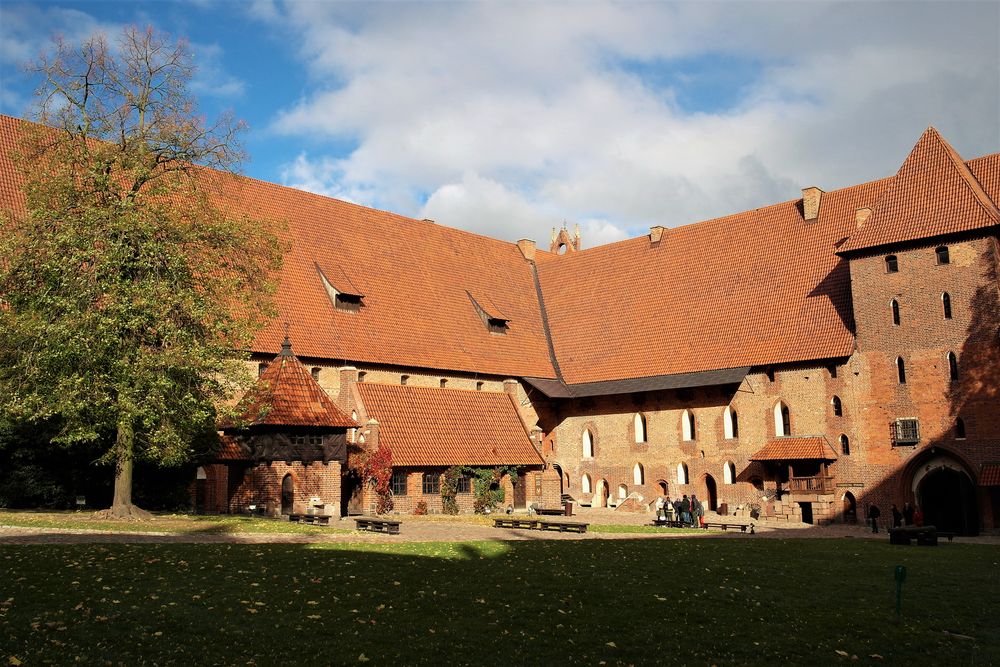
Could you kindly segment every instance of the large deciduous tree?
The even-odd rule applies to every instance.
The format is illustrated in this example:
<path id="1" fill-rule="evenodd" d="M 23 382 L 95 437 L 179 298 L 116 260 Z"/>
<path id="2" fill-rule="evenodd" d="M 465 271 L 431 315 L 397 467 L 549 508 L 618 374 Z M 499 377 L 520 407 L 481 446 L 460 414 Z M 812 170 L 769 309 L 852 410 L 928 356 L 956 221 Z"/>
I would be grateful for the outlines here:
<path id="1" fill-rule="evenodd" d="M 17 158 L 24 184 L 24 209 L 4 212 L 0 242 L 0 407 L 10 420 L 60 425 L 55 440 L 70 446 L 104 442 L 102 462 L 115 466 L 114 501 L 107 515 L 129 519 L 147 514 L 132 504 L 132 469 L 138 459 L 173 465 L 188 459 L 195 437 L 214 427 L 217 407 L 248 378 L 239 350 L 248 350 L 254 329 L 272 316 L 273 283 L 282 258 L 279 222 L 235 214 L 241 180 L 233 172 L 242 154 L 237 138 L 241 126 L 225 117 L 210 126 L 199 116 L 188 86 L 195 68 L 186 46 L 151 31 L 128 28 L 113 45 L 99 34 L 76 46 L 59 40 L 35 68 L 43 76 L 35 125 L 29 125 Z"/>

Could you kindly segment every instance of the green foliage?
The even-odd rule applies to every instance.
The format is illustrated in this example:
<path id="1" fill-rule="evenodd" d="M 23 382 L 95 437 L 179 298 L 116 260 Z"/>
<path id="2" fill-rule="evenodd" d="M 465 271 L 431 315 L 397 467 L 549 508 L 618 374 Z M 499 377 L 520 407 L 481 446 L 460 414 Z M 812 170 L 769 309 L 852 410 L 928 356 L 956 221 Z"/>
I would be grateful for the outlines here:
<path id="1" fill-rule="evenodd" d="M 27 129 L 17 162 L 24 181 L 25 211 L 5 211 L 0 242 L 0 390 L 0 411 L 13 421 L 30 425 L 57 418 L 61 428 L 52 441 L 68 445 L 99 445 L 121 480 L 130 481 L 132 460 L 174 465 L 189 459 L 193 440 L 215 429 L 217 406 L 249 379 L 235 350 L 247 350 L 254 331 L 273 312 L 270 300 L 282 254 L 277 223 L 227 213 L 240 185 L 234 176 L 205 170 L 200 165 L 228 168 L 241 153 L 233 135 L 239 127 L 225 122 L 207 128 L 197 115 L 186 87 L 193 70 L 182 43 L 172 47 L 154 33 L 125 30 L 117 50 L 95 37 L 77 49 L 58 42 L 54 54 L 38 66 L 44 76 L 38 120 L 52 126 Z"/>
<path id="2" fill-rule="evenodd" d="M 500 482 L 505 475 L 509 476 L 512 482 L 516 484 L 518 479 L 518 471 L 516 466 L 485 467 L 453 466 L 447 470 L 442 477 L 441 492 L 444 514 L 458 514 L 458 506 L 455 498 L 457 494 L 458 480 L 464 476 L 471 476 L 473 496 L 473 509 L 478 514 L 483 514 L 491 512 L 496 508 L 503 505 L 506 499 L 504 490 Z"/>

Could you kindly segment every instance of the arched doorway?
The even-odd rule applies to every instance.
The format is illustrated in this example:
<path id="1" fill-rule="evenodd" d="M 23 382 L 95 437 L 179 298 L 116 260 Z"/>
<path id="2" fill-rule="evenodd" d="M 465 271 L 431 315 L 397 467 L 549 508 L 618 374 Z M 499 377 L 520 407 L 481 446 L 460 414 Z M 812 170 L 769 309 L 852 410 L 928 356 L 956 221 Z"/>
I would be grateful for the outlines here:
<path id="1" fill-rule="evenodd" d="M 717 485 L 712 475 L 705 474 L 702 481 L 701 490 L 703 497 L 706 501 L 706 509 L 710 511 L 716 511 L 718 507 Z"/>
<path id="2" fill-rule="evenodd" d="M 286 474 L 282 480 L 281 487 L 281 514 L 286 515 L 293 513 L 294 503 L 294 483 L 291 474 Z"/>
<path id="3" fill-rule="evenodd" d="M 664 480 L 660 480 L 656 483 L 659 495 L 663 496 L 667 496 L 668 492 L 668 483 Z"/>
<path id="4" fill-rule="evenodd" d="M 975 490 L 970 479 L 964 471 L 944 464 L 922 472 L 926 473 L 915 480 L 915 492 L 918 506 L 923 514 L 924 525 L 932 525 L 945 532 L 951 532 L 961 535 L 977 535 L 979 531 L 979 521 Z"/>
<path id="5" fill-rule="evenodd" d="M 560 497 L 567 492 L 568 476 L 564 474 L 562 468 L 557 464 L 553 464 L 553 470 L 559 475 L 560 483 Z"/>
<path id="6" fill-rule="evenodd" d="M 602 479 L 599 482 L 594 496 L 593 505 L 597 507 L 607 507 L 607 503 L 609 495 L 609 486 L 607 481 Z"/>
<path id="7" fill-rule="evenodd" d="M 842 499 L 842 518 L 843 522 L 853 524 L 857 523 L 857 505 L 855 496 L 850 492 L 846 492 Z"/>

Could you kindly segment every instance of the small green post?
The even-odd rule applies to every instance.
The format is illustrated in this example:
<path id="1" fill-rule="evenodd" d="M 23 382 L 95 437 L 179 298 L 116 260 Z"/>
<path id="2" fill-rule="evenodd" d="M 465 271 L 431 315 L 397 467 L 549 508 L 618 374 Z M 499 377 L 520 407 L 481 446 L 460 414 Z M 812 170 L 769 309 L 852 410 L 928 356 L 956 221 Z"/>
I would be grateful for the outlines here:
<path id="1" fill-rule="evenodd" d="M 894 572 L 894 576 L 896 584 L 896 596 L 895 619 L 897 623 L 901 620 L 901 597 L 902 585 L 906 578 L 907 571 L 905 566 L 901 565 L 897 565 Z"/>

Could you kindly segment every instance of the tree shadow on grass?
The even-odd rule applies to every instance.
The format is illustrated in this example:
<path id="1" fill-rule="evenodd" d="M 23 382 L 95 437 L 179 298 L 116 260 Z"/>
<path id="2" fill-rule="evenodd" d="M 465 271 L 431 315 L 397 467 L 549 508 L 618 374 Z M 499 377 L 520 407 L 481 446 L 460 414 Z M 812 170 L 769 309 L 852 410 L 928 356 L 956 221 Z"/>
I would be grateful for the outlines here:
<path id="1" fill-rule="evenodd" d="M 966 663 L 987 663 L 1000 653 L 1000 633 L 986 612 L 997 593 L 995 548 L 961 545 L 935 549 L 897 550 L 871 541 L 782 540 L 616 539 L 438 543 L 210 544 L 89 544 L 0 547 L 0 560 L 11 575 L 6 582 L 0 633 L 11 655 L 41 663 L 92 662 L 216 664 L 336 664 L 360 662 L 410 664 L 598 664 L 760 664 L 781 660 L 795 664 L 835 663 L 845 654 L 922 662 L 935 655 Z M 897 562 L 909 566 L 902 623 L 894 625 L 892 568 Z M 943 631 L 972 636 L 973 640 L 957 640 Z"/>

